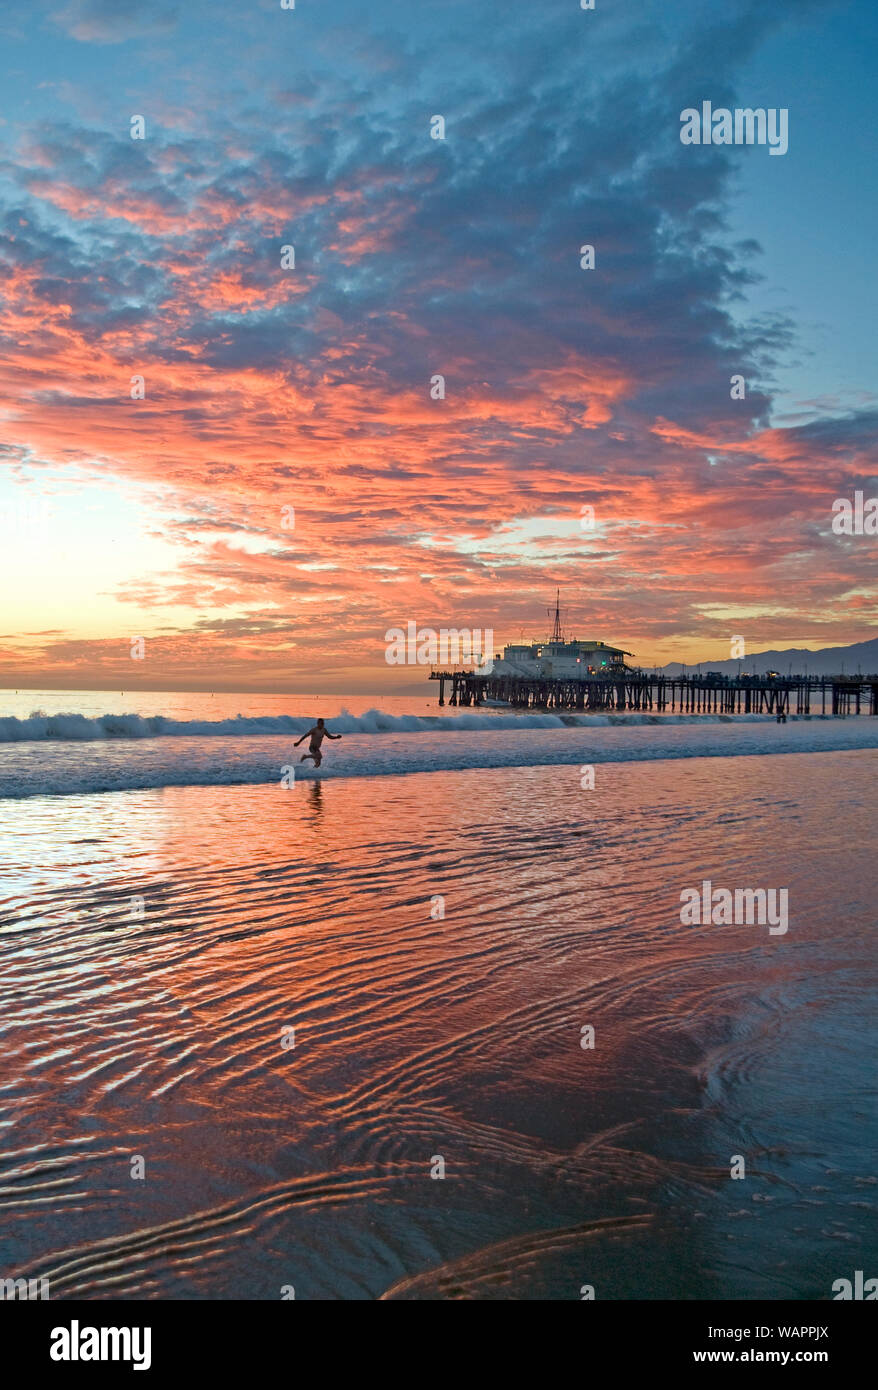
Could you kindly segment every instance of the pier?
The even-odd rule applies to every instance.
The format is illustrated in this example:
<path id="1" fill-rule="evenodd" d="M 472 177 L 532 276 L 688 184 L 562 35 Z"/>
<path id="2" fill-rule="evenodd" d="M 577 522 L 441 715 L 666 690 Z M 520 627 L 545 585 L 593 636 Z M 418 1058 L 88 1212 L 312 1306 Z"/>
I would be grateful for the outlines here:
<path id="1" fill-rule="evenodd" d="M 850 716 L 863 714 L 878 715 L 878 677 L 743 676 L 723 679 L 698 674 L 672 677 L 625 669 L 582 679 L 479 674 L 472 670 L 432 670 L 428 679 L 439 682 L 439 706 L 445 706 L 446 687 L 450 687 L 450 706 L 478 706 L 487 700 L 504 702 L 514 709 L 589 711 L 625 710 L 692 713 Z"/>

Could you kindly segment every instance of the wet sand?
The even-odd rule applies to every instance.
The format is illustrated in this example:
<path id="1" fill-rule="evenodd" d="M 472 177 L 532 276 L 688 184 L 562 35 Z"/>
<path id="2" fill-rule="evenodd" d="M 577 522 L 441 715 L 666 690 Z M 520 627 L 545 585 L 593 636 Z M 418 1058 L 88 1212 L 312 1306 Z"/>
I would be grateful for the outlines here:
<path id="1" fill-rule="evenodd" d="M 594 791 L 582 790 L 568 768 L 528 767 L 353 778 L 281 787 L 192 787 L 6 802 L 0 952 L 0 1200 L 3 1210 L 0 1274 L 49 1276 L 52 1298 L 277 1298 L 290 1285 L 298 1298 L 578 1298 L 585 1284 L 600 1298 L 830 1298 L 833 1279 L 878 1268 L 875 898 L 874 751 L 600 765 Z M 681 926 L 680 892 L 706 879 L 718 885 L 789 888 L 790 929 L 781 937 L 760 926 Z M 747 1177 L 731 1180 L 733 1155 L 744 1156 Z M 581 1047 L 583 1026 L 595 1028 L 594 1049 Z M 145 1178 L 132 1178 L 132 1156 L 142 1156 Z"/>

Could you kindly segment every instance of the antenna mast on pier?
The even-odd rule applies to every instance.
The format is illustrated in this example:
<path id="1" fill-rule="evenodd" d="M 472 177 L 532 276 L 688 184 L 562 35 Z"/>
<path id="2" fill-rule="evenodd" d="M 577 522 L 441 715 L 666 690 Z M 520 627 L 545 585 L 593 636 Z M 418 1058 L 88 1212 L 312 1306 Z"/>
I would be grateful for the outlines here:
<path id="1" fill-rule="evenodd" d="M 552 643 L 561 643 L 563 639 L 561 627 L 560 608 L 560 590 L 556 589 L 556 604 L 554 610 L 548 609 L 547 612 L 550 617 L 554 616 L 554 624 L 551 639 Z"/>

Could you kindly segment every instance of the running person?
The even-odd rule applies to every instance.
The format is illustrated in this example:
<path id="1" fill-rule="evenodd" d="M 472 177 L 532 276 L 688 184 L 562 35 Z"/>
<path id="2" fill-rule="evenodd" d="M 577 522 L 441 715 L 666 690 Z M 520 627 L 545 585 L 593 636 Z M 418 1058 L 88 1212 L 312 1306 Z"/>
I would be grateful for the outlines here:
<path id="1" fill-rule="evenodd" d="M 317 723 L 314 727 L 295 742 L 294 747 L 298 747 L 306 737 L 310 737 L 309 752 L 300 757 L 300 763 L 309 758 L 313 759 L 315 767 L 320 767 L 322 759 L 321 744 L 324 737 L 335 740 L 340 739 L 342 735 L 333 735 L 325 727 L 323 718 L 318 718 Z"/>

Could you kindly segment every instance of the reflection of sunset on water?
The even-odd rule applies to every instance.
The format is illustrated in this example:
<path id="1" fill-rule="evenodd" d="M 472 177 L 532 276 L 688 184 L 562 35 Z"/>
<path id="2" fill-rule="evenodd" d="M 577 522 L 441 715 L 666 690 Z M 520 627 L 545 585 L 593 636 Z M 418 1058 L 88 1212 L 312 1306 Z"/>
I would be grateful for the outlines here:
<path id="1" fill-rule="evenodd" d="M 865 911 L 849 887 L 871 849 L 835 839 L 831 855 L 802 856 L 803 846 L 855 811 L 869 784 L 867 754 L 688 761 L 682 782 L 675 763 L 598 765 L 596 789 L 560 805 L 556 780 L 577 770 L 534 768 L 304 783 L 291 787 L 180 788 L 63 799 L 67 845 L 54 849 L 58 800 L 8 802 L 5 874 L 21 886 L 3 903 L 4 1175 L 20 1194 L 9 1223 L 18 1267 L 52 1275 L 53 1295 L 267 1297 L 289 1277 L 305 1297 L 430 1296 L 444 1277 L 478 1297 L 561 1297 L 586 1255 L 612 1298 L 651 1281 L 669 1297 L 722 1289 L 751 1297 L 774 1276 L 791 1296 L 817 1296 L 825 1282 L 820 1256 L 796 1263 L 796 1247 L 831 1216 L 843 1228 L 859 1195 L 852 1177 L 836 1181 L 817 1218 L 809 1195 L 840 1146 L 863 1144 L 834 1094 L 848 1045 L 866 1028 L 860 1000 L 877 983 L 860 941 Z M 680 887 L 707 877 L 753 883 L 760 843 L 769 838 L 776 880 L 789 884 L 795 919 L 783 942 L 754 927 L 680 927 Z M 725 1153 L 738 1151 L 744 1114 L 750 1150 L 760 1152 L 755 1191 L 765 1198 L 742 1225 Z M 849 909 L 828 935 L 826 912 L 843 882 Z M 755 1264 L 750 1245 L 778 1247 L 776 1274 Z M 784 1112 L 785 1155 L 772 1152 L 778 1111 Z M 819 1077 L 802 1060 L 817 1044 L 825 1050 Z M 128 1178 L 130 1155 L 144 1155 L 144 1183 Z M 818 1100 L 824 1121 L 816 1142 L 809 1119 Z M 447 1165 L 444 1183 L 429 1177 L 435 1155 Z M 586 1024 L 595 1028 L 593 1049 L 580 1045 Z M 823 1034 L 831 1010 L 835 1042 Z"/>

